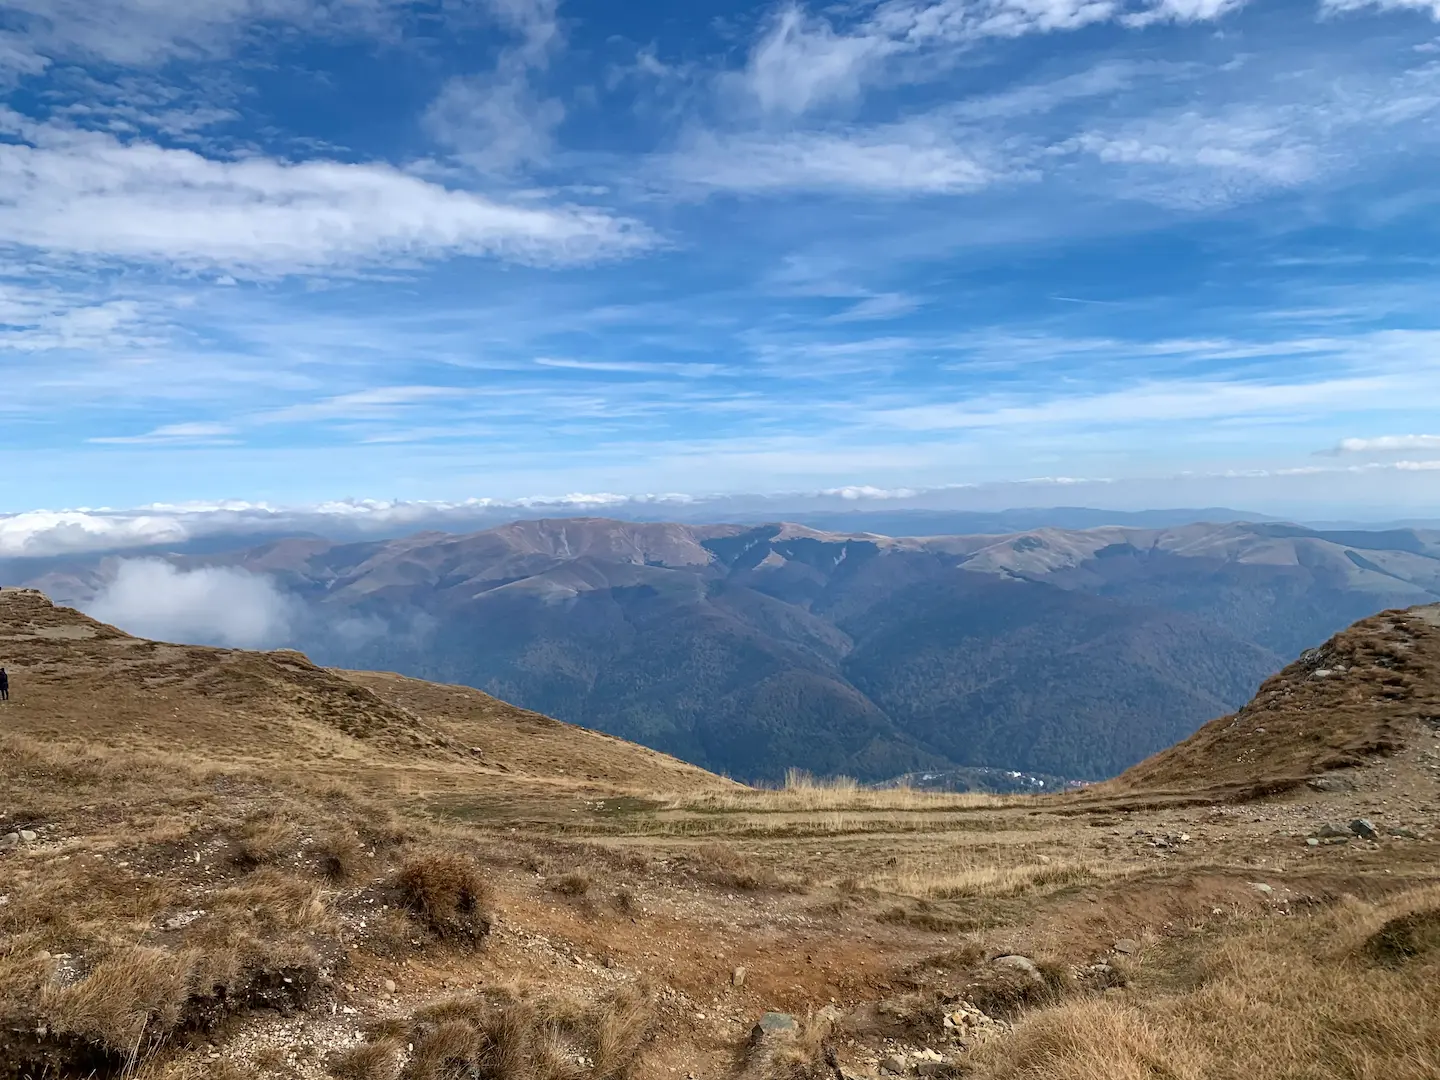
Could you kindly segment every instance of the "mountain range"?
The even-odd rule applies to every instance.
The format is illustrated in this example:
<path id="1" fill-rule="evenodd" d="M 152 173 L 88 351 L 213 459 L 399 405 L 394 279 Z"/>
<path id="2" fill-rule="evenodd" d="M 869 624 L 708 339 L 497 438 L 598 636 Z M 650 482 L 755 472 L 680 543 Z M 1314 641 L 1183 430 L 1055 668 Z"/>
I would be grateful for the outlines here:
<path id="1" fill-rule="evenodd" d="M 1440 533 L 1413 529 L 1324 531 L 1270 521 L 1157 527 L 1039 528 L 1021 533 L 910 537 L 822 531 L 799 525 L 637 523 L 593 518 L 523 521 L 469 535 L 437 533 L 360 543 L 296 536 L 238 550 L 168 556 L 179 569 L 236 568 L 270 577 L 294 606 L 288 641 L 329 666 L 389 669 L 422 678 L 473 686 L 527 708 L 636 741 L 714 770 L 750 780 L 778 778 L 789 767 L 878 779 L 921 770 L 992 766 L 1078 779 L 1111 776 L 1238 706 L 1286 659 L 1375 610 L 1440 600 Z M 103 594 L 119 563 L 112 558 L 39 566 L 30 583 L 82 608 Z"/>

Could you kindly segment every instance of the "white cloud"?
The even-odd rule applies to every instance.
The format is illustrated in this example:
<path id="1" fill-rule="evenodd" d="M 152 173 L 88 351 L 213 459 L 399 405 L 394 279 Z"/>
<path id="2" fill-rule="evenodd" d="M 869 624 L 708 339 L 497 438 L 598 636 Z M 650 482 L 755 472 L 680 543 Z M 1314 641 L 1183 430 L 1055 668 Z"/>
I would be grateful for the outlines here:
<path id="1" fill-rule="evenodd" d="M 560 100 L 541 96 L 534 87 L 537 74 L 547 67 L 552 53 L 564 46 L 556 15 L 556 0 L 488 0 L 488 6 L 498 22 L 520 35 L 520 42 L 501 51 L 492 71 L 450 78 L 425 114 L 425 125 L 438 140 L 454 149 L 466 163 L 487 172 L 503 173 L 521 166 L 544 165 L 553 150 L 555 131 L 567 114 Z"/>
<path id="2" fill-rule="evenodd" d="M 909 488 L 883 489 L 867 485 L 856 485 L 822 490 L 817 493 L 822 496 L 837 497 L 848 502 L 875 501 L 884 501 L 913 498 L 922 492 Z"/>
<path id="3" fill-rule="evenodd" d="M 1159 0 L 1147 10 L 1127 16 L 1124 21 L 1128 26 L 1141 27 L 1160 22 L 1188 23 L 1214 20 L 1243 6 L 1246 0 Z"/>
<path id="4" fill-rule="evenodd" d="M 437 139 L 454 149 L 465 162 L 487 172 L 505 172 L 517 167 L 545 164 L 554 148 L 554 132 L 565 117 L 565 108 L 558 100 L 542 98 L 535 93 L 527 70 L 503 61 L 494 73 L 450 78 L 425 115 L 426 126 Z"/>
<path id="5" fill-rule="evenodd" d="M 145 445 L 232 445 L 235 440 L 226 438 L 235 434 L 235 428 L 226 425 L 200 422 L 192 422 L 159 426 L 148 433 L 132 436 L 95 437 L 86 441 L 96 444 Z"/>
<path id="6" fill-rule="evenodd" d="M 389 29 L 396 14 L 413 5 L 412 0 L 6 0 L 5 8 L 21 27 L 11 38 L 20 53 L 31 65 L 49 60 L 94 57 L 119 65 L 140 66 L 158 65 L 173 58 L 205 58 L 224 54 L 259 23 L 282 23 L 331 34 L 346 31 L 372 33 Z"/>
<path id="7" fill-rule="evenodd" d="M 724 190 L 753 194 L 808 190 L 908 195 L 961 193 L 983 188 L 1007 174 L 1005 164 L 984 148 L 959 145 L 946 130 L 927 122 L 919 121 L 840 132 L 800 132 L 773 136 L 763 133 L 731 135 L 701 134 L 667 163 L 673 179 L 692 190 Z"/>
<path id="8" fill-rule="evenodd" d="M 121 560 L 112 581 L 85 607 L 87 614 L 138 636 L 169 641 L 246 648 L 274 647 L 286 643 L 295 613 L 294 602 L 282 594 L 271 579 L 239 570 L 227 568 L 179 569 L 160 559 Z"/>
<path id="9" fill-rule="evenodd" d="M 2 119 L 24 141 L 0 144 L 0 233 L 8 243 L 71 257 L 152 261 L 254 274 L 297 273 L 479 253 L 536 263 L 576 262 L 630 252 L 651 242 L 643 227 L 595 209 L 502 203 L 472 192 L 446 188 L 385 164 L 350 164 L 321 160 L 292 164 L 258 156 L 226 161 L 139 141 L 124 142 L 112 136 L 31 123 L 11 114 Z"/>
<path id="10" fill-rule="evenodd" d="M 160 322 L 149 306 L 134 300 L 96 300 L 64 295 L 61 291 L 0 280 L 0 349 L 27 353 L 57 350 L 102 350 L 155 345 L 163 339 Z"/>
<path id="11" fill-rule="evenodd" d="M 692 378 L 702 378 L 723 373 L 727 370 L 720 364 L 697 362 L 693 363 L 677 362 L 583 360 L 565 358 L 539 357 L 533 361 L 538 366 L 547 368 L 606 373 L 626 373 L 656 375 L 674 375 Z"/>
<path id="12" fill-rule="evenodd" d="M 372 420 L 389 418 L 408 406 L 465 396 L 471 392 L 462 387 L 422 386 L 382 386 L 330 397 L 313 402 L 301 403 L 258 414 L 250 419 L 258 423 L 291 423 L 321 420 Z"/>
<path id="13" fill-rule="evenodd" d="M 1322 0 L 1321 6 L 1323 11 L 1334 14 L 1358 12 L 1370 8 L 1382 11 L 1413 11 L 1428 14 L 1435 20 L 1440 21 L 1440 0 Z"/>
<path id="14" fill-rule="evenodd" d="M 911 313 L 921 306 L 921 300 L 902 293 L 882 293 L 862 299 L 843 312 L 830 317 L 829 322 L 840 323 L 884 320 L 898 317 Z"/>
<path id="15" fill-rule="evenodd" d="M 1417 392 L 1410 374 L 1377 372 L 1373 374 L 1339 374 L 1310 381 L 1247 382 L 1197 379 L 1144 383 L 1100 393 L 1073 393 L 1041 400 L 998 395 L 962 402 L 921 404 L 876 410 L 873 422 L 910 431 L 1093 428 L 1120 424 L 1151 425 L 1177 421 L 1223 421 L 1237 418 L 1275 416 L 1297 421 L 1308 415 L 1327 414 L 1342 409 L 1386 409 L 1403 399 L 1410 408 L 1440 407 L 1440 391 Z"/>
<path id="16" fill-rule="evenodd" d="M 1121 183 L 1131 194 L 1183 210 L 1199 210 L 1226 205 L 1267 190 L 1297 186 L 1315 178 L 1325 165 L 1323 151 L 1311 124 L 1294 109 L 1245 109 L 1209 114 L 1193 111 L 1157 115 L 1123 123 L 1111 130 L 1086 132 L 1064 144 L 1064 149 L 1088 155 L 1106 165 L 1123 167 Z"/>
<path id="17" fill-rule="evenodd" d="M 955 103 L 948 111 L 957 118 L 974 121 L 1012 120 L 1049 113 L 1069 103 L 1129 91 L 1142 77 L 1173 76 L 1183 72 L 1183 65 L 1162 63 L 1107 60 L 1083 71 L 1041 82 L 1023 84 L 1003 91 L 966 98 Z"/>
<path id="18" fill-rule="evenodd" d="M 903 47 L 901 43 L 883 34 L 863 31 L 854 35 L 838 34 L 827 20 L 812 17 L 794 5 L 779 11 L 767 33 L 755 44 L 740 80 L 743 88 L 765 112 L 803 113 L 824 102 L 854 98 L 860 94 L 865 76 L 874 65 Z"/>
<path id="19" fill-rule="evenodd" d="M 175 515 L 138 512 L 124 514 L 78 509 L 57 512 L 39 510 L 10 515 L 0 515 L 0 557 L 25 557 L 122 549 L 183 542 L 189 535 L 184 523 Z"/>
<path id="20" fill-rule="evenodd" d="M 1348 438 L 1341 441 L 1336 449 L 1337 453 L 1349 453 L 1360 454 L 1402 452 L 1417 450 L 1440 450 L 1440 435 L 1415 434 L 1417 435 L 1397 435 L 1366 438 Z"/>
<path id="21" fill-rule="evenodd" d="M 884 0 L 860 8 L 867 13 L 841 30 L 830 20 L 792 3 L 780 9 L 750 52 L 745 68 L 724 80 L 764 112 L 798 115 L 832 104 L 858 99 L 870 83 L 926 81 L 947 69 L 966 47 L 982 40 L 1075 30 L 1097 23 L 1118 20 L 1135 28 L 1159 21 L 1192 22 L 1214 20 L 1243 5 L 1246 0 L 1155 0 L 1137 5 L 1118 0 Z"/>

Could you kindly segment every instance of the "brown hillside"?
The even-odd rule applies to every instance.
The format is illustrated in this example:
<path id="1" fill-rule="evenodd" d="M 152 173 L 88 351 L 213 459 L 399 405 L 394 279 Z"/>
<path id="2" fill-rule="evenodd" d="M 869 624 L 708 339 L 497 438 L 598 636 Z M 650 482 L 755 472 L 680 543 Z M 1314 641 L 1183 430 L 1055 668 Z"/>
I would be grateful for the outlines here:
<path id="1" fill-rule="evenodd" d="M 983 797 L 794 780 L 782 791 L 744 788 L 627 744 L 526 713 L 474 692 L 382 674 L 323 671 L 293 653 L 249 653 L 142 642 L 26 592 L 0 591 L 0 662 L 14 674 L 12 701 L 0 705 L 0 1080 L 871 1080 L 899 1075 L 1009 1080 L 1437 1079 L 1440 1041 L 1440 739 L 1423 738 L 1432 636 L 1426 613 L 1393 614 L 1343 635 L 1317 658 L 1344 667 L 1357 692 L 1332 698 L 1337 688 L 1311 658 L 1266 685 L 1308 720 L 1248 759 L 1217 735 L 1197 737 L 1139 782 L 1174 789 L 1176 798 Z M 1236 807 L 1183 798 L 1187 775 L 1211 793 L 1357 761 L 1352 786 L 1298 787 Z"/>
<path id="2" fill-rule="evenodd" d="M 1197 798 L 1239 798 L 1284 792 L 1309 781 L 1324 786 L 1326 773 L 1356 768 L 1393 753 L 1440 728 L 1440 605 L 1384 612 L 1355 624 L 1264 682 L 1250 703 L 1236 713 L 1213 720 L 1183 742 L 1154 756 L 1096 790 L 1107 794 L 1128 792 L 1175 793 Z"/>
<path id="3" fill-rule="evenodd" d="M 278 761 L 331 773 L 381 773 L 391 779 L 414 771 L 464 784 L 545 780 L 568 786 L 594 785 L 602 789 L 690 790 L 727 783 L 710 774 L 662 754 L 519 709 L 474 690 L 421 683 L 395 676 L 341 672 L 318 668 L 300 653 L 285 650 L 266 653 L 155 642 L 133 637 L 29 590 L 0 589 L 0 665 L 10 669 L 13 696 L 3 722 L 6 731 L 40 738 L 95 739 L 122 750 L 202 748 L 207 761 L 258 764 Z"/>

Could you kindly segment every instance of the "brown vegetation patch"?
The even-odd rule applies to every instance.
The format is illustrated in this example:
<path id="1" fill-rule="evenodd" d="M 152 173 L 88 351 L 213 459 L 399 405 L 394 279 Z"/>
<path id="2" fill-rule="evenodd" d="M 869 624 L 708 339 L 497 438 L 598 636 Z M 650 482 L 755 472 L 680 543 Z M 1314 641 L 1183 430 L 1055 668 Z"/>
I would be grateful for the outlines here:
<path id="1" fill-rule="evenodd" d="M 341 1080 L 386 1080 L 395 1074 L 383 1071 L 397 1060 L 394 1049 L 403 1038 L 414 1050 L 398 1075 L 404 1080 L 449 1080 L 460 1076 L 483 1080 L 631 1080 L 654 1019 L 650 1008 L 637 994 L 621 992 L 592 1002 L 556 996 L 526 997 L 514 992 L 499 991 L 444 1000 L 416 1012 L 403 1030 L 347 1052 L 331 1064 L 333 1074 Z"/>
<path id="2" fill-rule="evenodd" d="M 413 858 L 403 866 L 396 879 L 402 902 L 415 919 L 438 937 L 449 940 L 478 940 L 489 934 L 491 927 L 489 888 L 477 863 L 469 857 L 455 853 L 436 851 Z"/>
<path id="3" fill-rule="evenodd" d="M 1057 1007 L 1033 1011 L 1008 1040 L 981 1048 L 974 1056 L 975 1075 L 992 1080 L 1093 1080 L 1097 1075 L 1128 1080 L 1247 1080 L 1259 1075 L 1284 1080 L 1336 1077 L 1435 1080 L 1440 1055 L 1440 951 L 1421 951 L 1401 965 L 1373 963 L 1373 957 L 1337 955 L 1332 946 L 1357 936 L 1369 941 L 1375 919 L 1386 910 L 1353 903 L 1304 919 L 1259 921 L 1209 944 L 1200 957 L 1200 979 L 1180 992 L 1076 998 Z"/>
<path id="4" fill-rule="evenodd" d="M 805 887 L 804 882 L 793 876 L 781 874 L 772 867 L 728 844 L 708 843 L 696 848 L 689 861 L 700 879 L 725 888 L 748 892 L 769 891 L 801 892 Z"/>

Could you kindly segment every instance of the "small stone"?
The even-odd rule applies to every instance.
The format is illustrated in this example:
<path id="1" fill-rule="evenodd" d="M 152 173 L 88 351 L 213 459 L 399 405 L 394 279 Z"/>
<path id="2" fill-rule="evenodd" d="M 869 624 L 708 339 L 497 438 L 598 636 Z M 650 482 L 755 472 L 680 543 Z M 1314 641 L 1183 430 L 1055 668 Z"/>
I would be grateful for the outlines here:
<path id="1" fill-rule="evenodd" d="M 762 1015 L 751 1035 L 773 1036 L 794 1035 L 798 1029 L 798 1024 L 790 1014 L 771 1011 Z"/>
<path id="2" fill-rule="evenodd" d="M 12 832 L 0 838 L 0 851 L 15 849 L 22 842 L 18 832 Z"/>
<path id="3" fill-rule="evenodd" d="M 1273 887 L 1265 883 L 1251 882 L 1251 886 L 1263 895 L 1269 896 L 1274 893 Z"/>
<path id="4" fill-rule="evenodd" d="M 1308 847 L 1318 847 L 1320 844 L 1320 840 L 1315 837 L 1310 837 L 1305 840 Z"/>
<path id="5" fill-rule="evenodd" d="M 1348 837 L 1350 835 L 1347 829 L 1338 825 L 1327 823 L 1316 830 L 1316 836 L 1322 838 Z"/>
<path id="6" fill-rule="evenodd" d="M 906 1060 L 903 1056 L 896 1054 L 892 1054 L 883 1059 L 880 1063 L 880 1067 L 881 1071 L 897 1075 L 902 1075 L 906 1070 Z"/>
<path id="7" fill-rule="evenodd" d="M 397 990 L 397 985 L 393 979 L 387 979 L 382 983 L 385 993 L 393 995 Z"/>
<path id="8" fill-rule="evenodd" d="M 1132 955 L 1138 953 L 1141 947 L 1140 944 L 1132 939 L 1120 939 L 1114 943 L 1114 951 L 1126 955 Z"/>
<path id="9" fill-rule="evenodd" d="M 1373 840 L 1378 838 L 1379 832 L 1370 820 L 1362 818 L 1358 818 L 1351 821 L 1349 825 L 1350 832 L 1363 839 Z"/>
<path id="10" fill-rule="evenodd" d="M 29 843 L 37 842 L 38 836 L 36 832 L 29 830 L 21 830 L 18 834 L 22 842 Z"/>
<path id="11" fill-rule="evenodd" d="M 746 967 L 741 966 L 734 969 L 731 976 L 731 985 L 738 988 L 744 986 L 748 972 Z"/>

